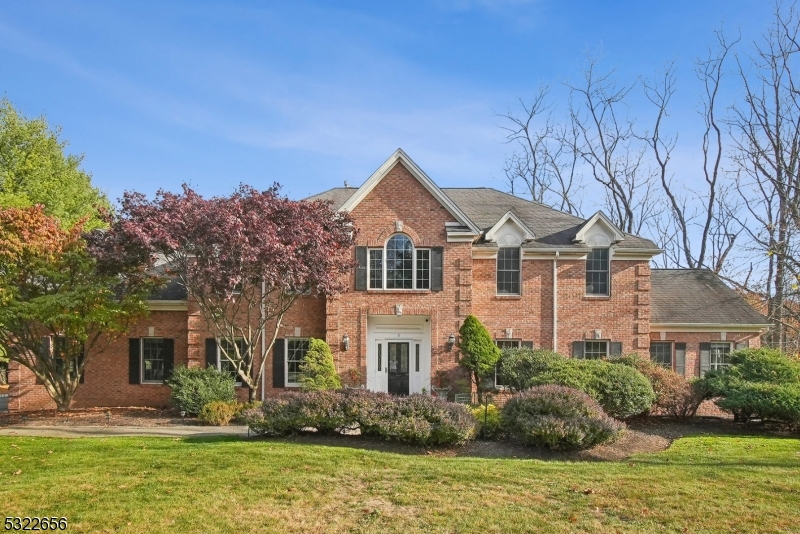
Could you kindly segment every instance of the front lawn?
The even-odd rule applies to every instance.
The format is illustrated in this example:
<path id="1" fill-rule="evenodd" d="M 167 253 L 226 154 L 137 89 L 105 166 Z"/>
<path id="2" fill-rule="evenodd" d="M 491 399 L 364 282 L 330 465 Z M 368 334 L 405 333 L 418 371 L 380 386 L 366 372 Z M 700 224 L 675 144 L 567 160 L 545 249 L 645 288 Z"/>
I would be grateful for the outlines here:
<path id="1" fill-rule="evenodd" d="M 623 463 L 461 458 L 398 454 L 361 449 L 269 440 L 134 438 L 79 439 L 33 438 L 0 438 L 0 500 L 5 516 L 67 516 L 70 532 L 399 532 L 484 532 L 495 533 L 534 532 L 800 532 L 800 440 L 784 437 L 683 437 L 664 453 L 639 455 Z"/>

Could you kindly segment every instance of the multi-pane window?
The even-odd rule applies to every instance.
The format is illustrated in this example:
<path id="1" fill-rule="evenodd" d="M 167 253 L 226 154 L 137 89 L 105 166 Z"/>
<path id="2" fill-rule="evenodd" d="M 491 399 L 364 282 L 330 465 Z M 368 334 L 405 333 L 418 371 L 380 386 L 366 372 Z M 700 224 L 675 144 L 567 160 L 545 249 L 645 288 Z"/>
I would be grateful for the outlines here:
<path id="1" fill-rule="evenodd" d="M 650 347 L 650 357 L 652 362 L 665 368 L 672 369 L 672 346 L 671 342 L 651 342 Z"/>
<path id="2" fill-rule="evenodd" d="M 609 248 L 595 248 L 587 255 L 586 266 L 586 295 L 609 295 Z"/>
<path id="3" fill-rule="evenodd" d="M 73 340 L 68 340 L 68 338 L 64 336 L 55 336 L 53 339 L 53 355 L 55 362 L 56 372 L 61 375 L 64 371 L 64 361 L 69 351 L 74 353 L 78 347 L 74 346 L 77 342 Z M 74 377 L 77 372 L 76 361 L 73 357 L 69 357 L 69 370 L 69 374 Z M 72 347 L 68 347 L 68 343 L 73 345 Z M 82 354 L 79 359 L 83 358 Z"/>
<path id="4" fill-rule="evenodd" d="M 495 340 L 495 345 L 502 350 L 520 348 L 521 344 L 520 340 L 502 339 L 504 340 Z M 506 388 L 506 382 L 500 371 L 500 367 L 499 364 L 495 366 L 495 387 L 499 389 Z"/>
<path id="5" fill-rule="evenodd" d="M 309 339 L 288 339 L 286 345 L 287 354 L 286 355 L 286 373 L 287 371 L 286 382 L 289 385 L 299 385 L 301 377 L 301 365 L 309 348 Z"/>
<path id="6" fill-rule="evenodd" d="M 160 383 L 164 381 L 165 367 L 165 350 L 163 338 L 141 338 L 141 383 Z"/>
<path id="7" fill-rule="evenodd" d="M 413 289 L 413 245 L 410 239 L 406 235 L 399 234 L 391 237 L 386 244 L 386 289 Z"/>
<path id="8" fill-rule="evenodd" d="M 431 279 L 431 249 L 417 249 L 406 235 L 396 234 L 389 239 L 386 243 L 385 249 L 370 249 L 368 259 L 368 272 L 369 289 L 430 289 Z"/>
<path id="9" fill-rule="evenodd" d="M 420 249 L 416 251 L 416 289 L 430 289 L 430 249 Z"/>
<path id="10" fill-rule="evenodd" d="M 244 339 L 236 339 L 236 347 L 232 344 L 227 340 L 221 338 L 218 342 L 218 368 L 220 371 L 229 373 L 234 379 L 236 383 L 241 383 L 241 378 L 238 374 L 236 365 L 224 356 L 227 354 L 232 358 L 236 359 L 236 348 L 239 350 L 239 358 L 243 358 L 246 353 L 246 345 Z"/>
<path id="11" fill-rule="evenodd" d="M 710 349 L 710 369 L 721 369 L 729 365 L 729 357 L 731 350 L 731 344 L 727 342 L 712 342 Z"/>
<path id="12" fill-rule="evenodd" d="M 383 289 L 383 249 L 374 249 L 369 251 L 369 271 L 370 275 L 369 280 L 369 285 L 370 289 Z"/>
<path id="13" fill-rule="evenodd" d="M 608 341 L 584 341 L 584 359 L 597 359 L 606 358 L 608 355 Z"/>
<path id="14" fill-rule="evenodd" d="M 520 248 L 499 248 L 497 258 L 497 294 L 502 295 L 520 295 Z"/>

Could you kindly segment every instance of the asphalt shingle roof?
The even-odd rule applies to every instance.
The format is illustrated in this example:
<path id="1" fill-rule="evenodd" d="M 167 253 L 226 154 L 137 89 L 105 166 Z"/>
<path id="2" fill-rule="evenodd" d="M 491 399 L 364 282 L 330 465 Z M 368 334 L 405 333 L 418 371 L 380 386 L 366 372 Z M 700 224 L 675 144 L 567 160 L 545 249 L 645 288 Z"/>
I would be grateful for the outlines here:
<path id="1" fill-rule="evenodd" d="M 565 247 L 583 247 L 572 242 L 573 238 L 586 220 L 554 209 L 539 203 L 533 202 L 490 188 L 443 188 L 442 190 L 475 224 L 485 232 L 497 223 L 507 211 L 511 211 L 534 232 L 536 239 L 522 246 L 524 248 Z M 350 188 L 334 188 L 306 199 L 331 201 L 333 209 L 339 209 L 358 189 L 350 186 Z M 658 248 L 652 241 L 625 233 L 625 239 L 619 245 L 628 248 L 654 249 Z"/>
<path id="2" fill-rule="evenodd" d="M 740 295 L 730 288 L 712 271 L 704 269 L 651 269 L 651 323 L 722 324 L 768 324 L 766 318 L 749 305 Z"/>

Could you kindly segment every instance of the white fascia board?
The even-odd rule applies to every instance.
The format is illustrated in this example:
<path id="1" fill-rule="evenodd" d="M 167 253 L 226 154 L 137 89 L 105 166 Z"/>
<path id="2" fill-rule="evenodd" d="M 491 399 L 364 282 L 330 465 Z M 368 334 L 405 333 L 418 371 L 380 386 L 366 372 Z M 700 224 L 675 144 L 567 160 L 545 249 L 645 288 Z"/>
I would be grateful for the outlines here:
<path id="1" fill-rule="evenodd" d="M 188 303 L 184 300 L 148 300 L 147 303 L 149 311 L 188 311 Z"/>
<path id="2" fill-rule="evenodd" d="M 650 261 L 653 257 L 662 253 L 663 249 L 645 249 L 623 248 L 613 247 L 613 253 L 615 258 L 621 260 L 637 260 Z"/>
<path id="3" fill-rule="evenodd" d="M 585 243 L 587 231 L 599 222 L 605 226 L 612 232 L 614 243 L 624 240 L 624 235 L 602 211 L 598 211 L 585 223 L 577 233 L 573 240 L 574 242 Z"/>
<path id="4" fill-rule="evenodd" d="M 527 241 L 535 239 L 534 233 L 509 209 L 500 219 L 485 235 L 486 241 L 495 242 L 495 236 L 497 232 L 507 221 L 511 220 L 524 234 L 524 241 Z"/>
<path id="5" fill-rule="evenodd" d="M 682 332 L 743 332 L 762 333 L 774 325 L 770 324 L 725 324 L 703 323 L 651 323 L 650 327 L 651 331 L 658 332 L 673 332 L 677 333 Z"/>
<path id="6" fill-rule="evenodd" d="M 480 236 L 479 234 L 465 233 L 448 232 L 446 241 L 450 243 L 471 243 L 475 241 Z"/>
<path id="7" fill-rule="evenodd" d="M 441 190 L 402 149 L 398 148 L 339 209 L 339 211 L 351 211 L 369 194 L 394 166 L 397 162 L 401 162 L 409 171 L 450 213 L 454 217 L 462 224 L 470 229 L 473 233 L 480 234 L 480 230 L 463 211 L 444 194 Z"/>
<path id="8" fill-rule="evenodd" d="M 559 259 L 570 260 L 574 260 L 585 259 L 592 249 L 523 249 L 523 260 L 546 259 L 553 259 L 558 254 Z"/>

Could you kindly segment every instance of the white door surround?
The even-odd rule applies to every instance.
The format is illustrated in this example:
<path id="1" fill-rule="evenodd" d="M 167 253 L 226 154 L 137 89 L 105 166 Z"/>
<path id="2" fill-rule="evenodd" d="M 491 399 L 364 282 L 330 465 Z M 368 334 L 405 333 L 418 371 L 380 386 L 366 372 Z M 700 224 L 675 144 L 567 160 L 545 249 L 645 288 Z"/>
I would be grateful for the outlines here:
<path id="1" fill-rule="evenodd" d="M 366 360 L 367 376 L 367 389 L 373 391 L 388 392 L 388 342 L 404 342 L 409 344 L 409 394 L 421 393 L 423 389 L 430 392 L 431 384 L 431 324 L 429 316 L 406 315 L 402 316 L 388 315 L 372 315 L 367 317 L 367 356 Z"/>

